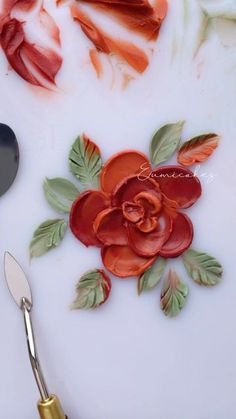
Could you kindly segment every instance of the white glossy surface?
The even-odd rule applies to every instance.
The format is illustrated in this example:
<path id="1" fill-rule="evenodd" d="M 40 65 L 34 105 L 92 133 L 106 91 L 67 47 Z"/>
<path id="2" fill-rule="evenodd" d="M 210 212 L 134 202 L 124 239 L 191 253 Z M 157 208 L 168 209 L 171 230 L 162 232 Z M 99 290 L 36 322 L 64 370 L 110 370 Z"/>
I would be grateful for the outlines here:
<path id="1" fill-rule="evenodd" d="M 17 134 L 21 150 L 21 161 L 18 177 L 10 191 L 1 199 L 0 234 L 0 258 L 7 249 L 14 254 L 29 275 L 34 299 L 34 317 L 41 362 L 51 390 L 59 395 L 69 419 L 235 419 L 236 365 L 235 361 L 236 343 L 235 323 L 236 309 L 235 235 L 236 231 L 235 157 L 236 85 L 236 49 L 224 49 L 215 33 L 204 46 L 196 58 L 192 59 L 196 33 L 199 23 L 195 0 L 190 1 L 191 18 L 183 44 L 182 1 L 170 1 L 170 11 L 160 36 L 156 53 L 147 72 L 123 91 L 118 86 L 111 90 L 108 83 L 98 81 L 86 59 L 86 43 L 77 26 L 71 26 L 69 17 L 63 9 L 53 12 L 62 29 L 63 51 L 67 59 L 57 80 L 64 92 L 53 95 L 31 88 L 12 72 L 7 73 L 6 60 L 0 52 L 0 121 L 9 124 Z M 95 312 L 71 312 L 68 307 L 74 296 L 74 287 L 81 274 L 89 268 L 102 266 L 98 249 L 86 249 L 68 232 L 60 248 L 29 264 L 28 245 L 35 227 L 42 221 L 57 215 L 45 201 L 41 186 L 44 177 L 64 176 L 71 179 L 67 165 L 67 154 L 74 137 L 84 131 L 95 140 L 103 151 L 104 161 L 114 152 L 127 148 L 137 148 L 147 153 L 150 138 L 154 130 L 162 124 L 185 118 L 184 138 L 205 131 L 217 131 L 222 137 L 220 147 L 211 159 L 200 168 L 203 185 L 203 197 L 188 213 L 195 224 L 194 247 L 207 251 L 220 259 L 225 269 L 224 279 L 221 285 L 213 289 L 202 289 L 188 280 L 190 293 L 187 305 L 181 315 L 174 320 L 166 319 L 159 309 L 160 288 L 138 298 L 135 280 L 113 280 L 113 291 L 107 304 Z M 1 376 L 0 380 L 1 414 L 2 419 L 30 419 L 37 417 L 35 406 L 38 396 L 28 362 L 21 313 L 13 303 L 4 282 L 2 263 L 0 284 Z M 176 260 L 170 264 L 178 267 L 178 272 L 187 280 L 184 270 Z M 215 174 L 213 181 L 209 183 L 203 177 L 204 172 Z M 178 48 L 173 58 L 173 38 L 178 41 Z"/>

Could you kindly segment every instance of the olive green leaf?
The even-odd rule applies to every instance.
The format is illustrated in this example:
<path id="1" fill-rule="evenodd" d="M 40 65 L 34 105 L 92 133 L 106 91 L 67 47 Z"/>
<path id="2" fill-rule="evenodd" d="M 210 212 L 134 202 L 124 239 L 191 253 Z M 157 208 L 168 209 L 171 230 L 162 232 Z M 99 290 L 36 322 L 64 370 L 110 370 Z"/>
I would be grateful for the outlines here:
<path id="1" fill-rule="evenodd" d="M 64 237 L 66 231 L 67 225 L 66 221 L 63 219 L 55 219 L 51 220 L 48 220 L 39 225 L 39 227 L 34 231 L 33 238 L 30 244 L 29 251 L 30 249 L 30 258 L 38 257 L 44 254 L 48 251 L 58 246 Z"/>
<path id="2" fill-rule="evenodd" d="M 111 282 L 108 276 L 102 270 L 94 269 L 85 273 L 80 279 L 76 287 L 76 292 L 77 294 L 75 299 L 71 306 L 71 309 L 90 309 L 98 307 L 106 301 L 109 295 L 111 287 Z"/>
<path id="3" fill-rule="evenodd" d="M 85 189 L 92 188 L 98 188 L 99 184 L 99 177 L 101 170 L 102 166 L 102 162 L 101 158 L 100 151 L 96 144 L 91 141 L 87 136 L 83 135 L 77 138 L 72 146 L 69 157 L 70 170 L 81 183 Z"/>
<path id="4" fill-rule="evenodd" d="M 168 260 L 163 258 L 159 257 L 158 257 L 155 263 L 148 269 L 139 277 L 138 286 L 138 292 L 139 296 L 143 291 L 149 290 L 155 287 L 160 281 L 164 271 L 167 261 Z"/>
<path id="5" fill-rule="evenodd" d="M 188 292 L 188 286 L 181 281 L 177 274 L 174 270 L 170 270 L 167 278 L 165 281 L 162 289 L 160 302 L 162 310 L 166 316 L 173 317 L 177 316 L 185 305 Z"/>
<path id="6" fill-rule="evenodd" d="M 69 213 L 71 208 L 72 204 L 79 195 L 79 191 L 75 185 L 67 179 L 61 178 L 54 178 L 50 179 L 46 178 L 43 185 L 44 194 L 49 204 L 56 210 L 62 213 Z"/>
<path id="7" fill-rule="evenodd" d="M 217 285 L 220 281 L 222 276 L 223 270 L 221 265 L 215 258 L 211 256 L 206 253 L 200 252 L 192 249 L 188 249 L 182 256 L 184 263 L 184 265 L 188 273 L 193 280 L 200 285 L 207 286 L 212 286 Z"/>
<path id="8" fill-rule="evenodd" d="M 172 124 L 168 124 L 159 129 L 154 135 L 151 142 L 150 149 L 151 159 L 153 164 L 157 165 L 169 159 L 174 153 L 178 147 L 181 138 L 182 128 L 183 130 L 184 121 L 180 121 Z"/>

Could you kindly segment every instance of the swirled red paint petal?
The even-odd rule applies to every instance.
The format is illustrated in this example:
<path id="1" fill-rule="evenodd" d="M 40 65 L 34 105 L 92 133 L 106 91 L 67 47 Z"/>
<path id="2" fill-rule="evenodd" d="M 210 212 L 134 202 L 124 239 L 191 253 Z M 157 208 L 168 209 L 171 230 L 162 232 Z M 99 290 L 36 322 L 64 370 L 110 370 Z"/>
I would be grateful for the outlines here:
<path id="1" fill-rule="evenodd" d="M 155 260 L 155 258 L 142 257 L 137 255 L 129 246 L 121 246 L 111 245 L 113 246 L 104 247 L 102 250 L 102 258 L 104 266 L 106 267 L 108 271 L 121 278 L 127 278 L 133 276 L 138 276 L 151 266 Z"/>
<path id="2" fill-rule="evenodd" d="M 184 168 L 180 166 L 164 166 L 159 168 L 152 172 L 152 177 L 159 185 L 164 195 L 169 199 L 176 202 L 179 208 L 187 208 L 193 205 L 201 195 L 201 191 L 202 191 L 200 182 L 193 172 L 188 169 Z"/>
<path id="3" fill-rule="evenodd" d="M 102 189 L 106 192 L 112 192 L 114 188 L 119 183 L 126 178 L 132 175 L 139 174 L 148 176 L 151 170 L 151 167 L 148 159 L 143 153 L 132 150 L 122 152 L 118 153 L 112 156 L 103 167 L 101 174 L 101 185 Z"/>
<path id="4" fill-rule="evenodd" d="M 143 73 L 147 67 L 149 62 L 146 54 L 139 48 L 132 43 L 127 41 L 119 40 L 109 36 L 96 25 L 95 24 L 84 11 L 81 10 L 78 6 L 72 5 L 71 10 L 72 17 L 79 22 L 81 28 L 85 34 L 91 41 L 94 45 L 98 51 L 103 52 L 109 54 L 113 53 L 119 56 L 123 59 L 132 67 L 138 72 Z"/>
<path id="5" fill-rule="evenodd" d="M 44 80 L 55 84 L 55 78 L 61 66 L 62 62 L 62 58 L 55 51 L 25 42 L 22 48 L 22 52 L 36 70 L 43 78 Z"/>
<path id="6" fill-rule="evenodd" d="M 160 256 L 167 258 L 173 258 L 178 256 L 185 252 L 190 246 L 192 242 L 193 238 L 193 226 L 191 221 L 187 215 L 182 213 L 178 213 L 177 217 L 173 218 L 173 224 L 172 231 L 169 238 L 162 248 L 160 252 Z"/>
<path id="7" fill-rule="evenodd" d="M 124 225 L 124 221 L 123 217 L 122 210 L 118 208 L 113 208 L 111 209 L 106 209 L 98 214 L 94 222 L 94 230 L 97 237 L 103 244 L 107 246 L 112 244 L 121 245 L 128 245 L 127 231 Z"/>
<path id="8" fill-rule="evenodd" d="M 10 18 L 3 24 L 0 36 L 0 42 L 4 52 L 12 68 L 25 80 L 34 85 L 48 88 L 48 83 L 55 84 L 55 77 L 61 66 L 62 62 L 62 58 L 57 53 L 50 49 L 44 48 L 30 43 L 26 41 L 22 23 L 15 18 L 11 19 Z"/>
<path id="9" fill-rule="evenodd" d="M 24 38 L 24 32 L 21 23 L 15 19 L 8 19 L 3 25 L 1 29 L 0 41 L 3 50 L 10 64 L 15 71 L 25 80 L 34 85 L 39 86 L 40 84 L 36 77 L 32 73 L 27 67 L 22 57 L 21 52 L 22 47 L 25 41 Z"/>
<path id="10" fill-rule="evenodd" d="M 87 246 L 91 245 L 101 247 L 102 244 L 97 237 L 94 230 L 94 224 L 95 220 L 99 213 L 110 206 L 110 202 L 109 198 L 106 194 L 101 191 L 89 190 L 82 193 L 72 206 L 70 216 L 70 227 L 72 232 L 75 236 L 78 239 Z"/>
<path id="11" fill-rule="evenodd" d="M 135 253 L 141 256 L 145 256 L 150 257 L 157 255 L 159 253 L 163 246 L 170 236 L 172 229 L 172 221 L 168 215 L 163 212 L 158 218 L 158 226 L 153 231 L 146 233 L 141 231 L 135 224 L 129 223 L 127 227 L 129 243 L 130 246 Z"/>
<path id="12" fill-rule="evenodd" d="M 146 0 L 109 0 L 82 0 L 83 2 L 91 4 L 95 7 L 100 9 L 111 15 L 126 27 L 131 30 L 136 32 L 148 39 L 156 39 L 160 29 L 162 21 L 166 16 L 168 5 L 166 0 L 157 0 L 153 6 Z"/>

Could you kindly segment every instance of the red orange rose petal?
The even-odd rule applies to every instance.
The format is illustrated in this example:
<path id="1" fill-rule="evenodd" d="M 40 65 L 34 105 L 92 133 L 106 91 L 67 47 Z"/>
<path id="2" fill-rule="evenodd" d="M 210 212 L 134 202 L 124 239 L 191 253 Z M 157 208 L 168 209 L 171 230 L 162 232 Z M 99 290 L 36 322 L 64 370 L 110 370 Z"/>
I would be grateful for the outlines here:
<path id="1" fill-rule="evenodd" d="M 104 191 L 110 193 L 117 185 L 120 182 L 125 178 L 135 174 L 139 174 L 143 176 L 149 176 L 151 169 L 150 164 L 148 159 L 143 153 L 131 150 L 118 153 L 111 157 L 104 166 L 101 175 L 101 186 Z"/>
<path id="2" fill-rule="evenodd" d="M 98 239 L 105 245 L 110 245 L 114 244 L 119 245 L 127 245 L 128 243 L 127 232 L 125 226 L 123 225 L 124 221 L 122 210 L 117 208 L 113 208 L 111 209 L 106 209 L 99 213 L 96 218 L 94 224 L 94 230 Z"/>
<path id="3" fill-rule="evenodd" d="M 173 220 L 172 232 L 169 238 L 162 248 L 160 252 L 160 256 L 168 258 L 173 258 L 178 256 L 188 249 L 192 242 L 193 238 L 193 226 L 191 221 L 186 215 L 182 213 L 178 213 L 178 215 Z"/>
<path id="4" fill-rule="evenodd" d="M 137 223 L 137 227 L 140 231 L 144 233 L 148 233 L 156 229 L 159 225 L 159 223 L 157 217 L 155 216 L 156 217 L 151 217 L 145 218 Z"/>
<path id="5" fill-rule="evenodd" d="M 120 182 L 113 191 L 112 195 L 112 199 L 113 205 L 118 206 L 122 205 L 122 203 L 127 202 L 132 202 L 136 196 L 140 193 L 148 192 L 151 194 L 153 193 L 155 197 L 157 197 L 161 199 L 161 195 L 157 183 L 152 179 L 148 178 L 144 180 L 140 178 L 136 175 L 125 178 L 122 182 Z"/>
<path id="6" fill-rule="evenodd" d="M 170 217 L 164 213 L 157 219 L 159 223 L 157 228 L 150 232 L 146 233 L 142 231 L 136 225 L 129 223 L 127 227 L 128 237 L 130 246 L 134 252 L 141 256 L 147 257 L 151 257 L 157 255 L 160 251 L 165 242 L 167 241 L 170 236 L 172 229 L 172 221 Z"/>
<path id="7" fill-rule="evenodd" d="M 100 191 L 87 191 L 82 193 L 72 206 L 70 217 L 70 227 L 73 234 L 83 243 L 87 246 L 91 245 L 100 246 L 102 245 L 96 236 L 94 231 L 93 224 L 98 214 L 105 209 L 109 207 L 110 201 L 107 195 Z"/>
<path id="8" fill-rule="evenodd" d="M 129 246 L 121 246 L 111 245 L 113 246 L 104 247 L 102 250 L 102 255 L 103 263 L 107 270 L 116 276 L 123 278 L 127 278 L 133 276 L 138 276 L 151 266 L 155 260 L 155 258 L 147 258 L 139 256 L 135 253 L 132 250 Z"/>
<path id="9" fill-rule="evenodd" d="M 163 166 L 152 172 L 151 178 L 157 181 L 162 191 L 166 196 L 168 198 L 176 202 L 179 208 L 187 208 L 193 205 L 200 196 L 201 194 L 201 185 L 199 179 L 195 176 L 193 172 L 188 169 L 178 166 Z"/>

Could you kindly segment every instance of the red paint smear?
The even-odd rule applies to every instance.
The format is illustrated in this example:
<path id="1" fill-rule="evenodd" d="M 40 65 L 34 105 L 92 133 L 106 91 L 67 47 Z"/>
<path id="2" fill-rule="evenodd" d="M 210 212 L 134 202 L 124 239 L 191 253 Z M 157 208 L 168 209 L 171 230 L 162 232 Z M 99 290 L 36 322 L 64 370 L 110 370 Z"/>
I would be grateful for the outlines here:
<path id="1" fill-rule="evenodd" d="M 61 45 L 60 36 L 60 32 L 58 27 L 55 21 L 49 13 L 42 7 L 39 13 L 39 16 L 40 22 L 42 25 L 47 31 L 49 35 L 59 46 Z"/>
<path id="2" fill-rule="evenodd" d="M 147 67 L 149 63 L 147 55 L 143 51 L 137 47 L 132 43 L 125 41 L 117 40 L 109 36 L 95 25 L 89 17 L 76 6 L 72 5 L 71 10 L 72 17 L 79 22 L 83 31 L 86 35 L 93 43 L 97 50 L 103 52 L 107 54 L 114 53 L 118 55 L 126 61 L 133 68 L 140 73 L 143 73 Z"/>
<path id="3" fill-rule="evenodd" d="M 98 78 L 100 78 L 101 77 L 103 73 L 103 69 L 99 55 L 97 50 L 95 49 L 90 49 L 89 53 L 91 62 L 96 72 Z"/>
<path id="4" fill-rule="evenodd" d="M 150 40 L 154 40 L 157 38 L 162 22 L 166 15 L 168 7 L 167 0 L 157 0 L 153 8 L 147 0 L 80 0 L 80 1 L 91 4 L 95 7 L 104 10 L 105 12 L 110 13 L 125 26 Z"/>
<path id="5" fill-rule="evenodd" d="M 12 67 L 23 79 L 36 86 L 48 87 L 41 82 L 40 77 L 41 77 L 47 82 L 55 84 L 55 77 L 60 68 L 62 63 L 62 59 L 58 54 L 51 50 L 30 43 L 26 41 L 22 23 L 15 19 L 9 19 L 2 25 L 0 36 L 0 43 L 7 58 Z M 38 72 L 39 78 L 33 74 L 28 66 L 27 60 L 33 68 Z"/>
<path id="6" fill-rule="evenodd" d="M 9 13 L 11 12 L 14 7 L 16 7 L 21 10 L 23 11 L 27 11 L 28 12 L 32 10 L 34 6 L 38 3 L 38 0 L 5 0 L 3 4 L 3 8 L 4 14 Z"/>

